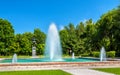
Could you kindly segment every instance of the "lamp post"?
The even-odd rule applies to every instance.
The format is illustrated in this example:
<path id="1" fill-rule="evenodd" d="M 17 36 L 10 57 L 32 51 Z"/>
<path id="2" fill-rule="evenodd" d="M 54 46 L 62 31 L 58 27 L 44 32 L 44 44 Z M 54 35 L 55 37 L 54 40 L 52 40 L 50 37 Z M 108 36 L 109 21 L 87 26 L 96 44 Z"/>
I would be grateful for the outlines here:
<path id="1" fill-rule="evenodd" d="M 36 41 L 34 37 L 32 40 L 32 57 L 35 58 L 36 56 Z"/>

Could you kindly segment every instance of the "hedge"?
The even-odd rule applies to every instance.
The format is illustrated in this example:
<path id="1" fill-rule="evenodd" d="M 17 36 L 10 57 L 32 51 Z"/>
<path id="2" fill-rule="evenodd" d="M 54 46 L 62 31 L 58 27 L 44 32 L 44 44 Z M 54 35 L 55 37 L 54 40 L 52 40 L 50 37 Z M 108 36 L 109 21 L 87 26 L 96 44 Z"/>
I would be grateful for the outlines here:
<path id="1" fill-rule="evenodd" d="M 96 51 L 94 51 L 93 53 L 92 51 L 92 56 L 95 57 L 99 57 L 100 56 L 100 52 Z"/>
<path id="2" fill-rule="evenodd" d="M 115 57 L 115 53 L 117 52 L 114 51 L 109 51 L 108 53 L 107 51 L 107 55 L 106 53 L 107 57 L 114 58 Z"/>

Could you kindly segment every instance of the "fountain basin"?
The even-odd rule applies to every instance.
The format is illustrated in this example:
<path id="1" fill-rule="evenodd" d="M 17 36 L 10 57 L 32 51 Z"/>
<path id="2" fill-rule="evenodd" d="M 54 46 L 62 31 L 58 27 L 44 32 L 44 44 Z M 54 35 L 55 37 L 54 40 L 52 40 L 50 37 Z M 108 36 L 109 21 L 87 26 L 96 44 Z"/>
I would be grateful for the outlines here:
<path id="1" fill-rule="evenodd" d="M 37 63 L 39 62 L 35 63 L 17 63 L 13 64 L 9 63 L 1 63 L 0 66 L 0 71 L 11 71 L 26 70 L 46 70 L 51 69 L 49 70 L 54 69 L 66 69 L 75 68 L 73 69 L 80 68 L 100 68 L 115 67 L 120 67 L 120 61 L 104 61 L 102 62 L 43 62 Z"/>
<path id="2" fill-rule="evenodd" d="M 99 59 L 85 58 L 78 58 L 74 59 L 70 58 L 64 58 L 61 60 L 53 60 L 42 58 L 29 58 L 27 59 L 19 59 L 18 58 L 17 63 L 26 63 L 39 62 L 95 62 L 99 61 Z M 11 63 L 12 61 L 12 59 L 3 59 L 5 60 L 0 60 L 0 63 Z"/>

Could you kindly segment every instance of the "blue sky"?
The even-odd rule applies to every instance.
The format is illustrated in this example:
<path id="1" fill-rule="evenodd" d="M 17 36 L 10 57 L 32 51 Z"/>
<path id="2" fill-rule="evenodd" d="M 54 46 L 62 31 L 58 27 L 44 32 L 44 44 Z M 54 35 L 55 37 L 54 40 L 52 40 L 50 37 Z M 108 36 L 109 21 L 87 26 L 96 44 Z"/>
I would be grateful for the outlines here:
<path id="1" fill-rule="evenodd" d="M 54 22 L 59 30 L 70 23 L 72 23 L 76 25 L 80 23 L 78 22 L 84 21 L 91 18 L 95 21 L 99 19 L 101 15 L 110 10 L 117 7 L 120 2 L 119 0 L 0 0 L 0 18 L 6 19 L 11 22 L 16 33 L 33 32 L 35 28 L 40 28 L 43 32 L 47 33 L 47 31 L 49 27 L 50 24 Z"/>

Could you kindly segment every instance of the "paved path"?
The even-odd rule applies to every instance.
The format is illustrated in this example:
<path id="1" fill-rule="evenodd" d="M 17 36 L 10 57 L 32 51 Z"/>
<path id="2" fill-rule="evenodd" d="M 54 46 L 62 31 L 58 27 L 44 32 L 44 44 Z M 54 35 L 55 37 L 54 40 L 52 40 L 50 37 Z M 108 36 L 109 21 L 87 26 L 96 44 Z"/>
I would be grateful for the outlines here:
<path id="1" fill-rule="evenodd" d="M 116 74 L 112 74 L 98 71 L 89 69 L 62 69 L 62 70 L 70 73 L 74 75 L 114 75 Z"/>
<path id="2" fill-rule="evenodd" d="M 16 66 L 18 67 L 12 66 L 8 66 L 4 67 L 0 67 L 0 71 L 12 71 L 25 70 L 51 70 L 60 69 L 67 72 L 71 73 L 73 75 L 113 75 L 115 74 L 106 73 L 94 70 L 86 68 L 72 67 L 66 67 L 68 68 L 62 67 L 51 67 L 45 66 L 47 67 L 44 66 L 43 68 L 38 66 Z"/>

